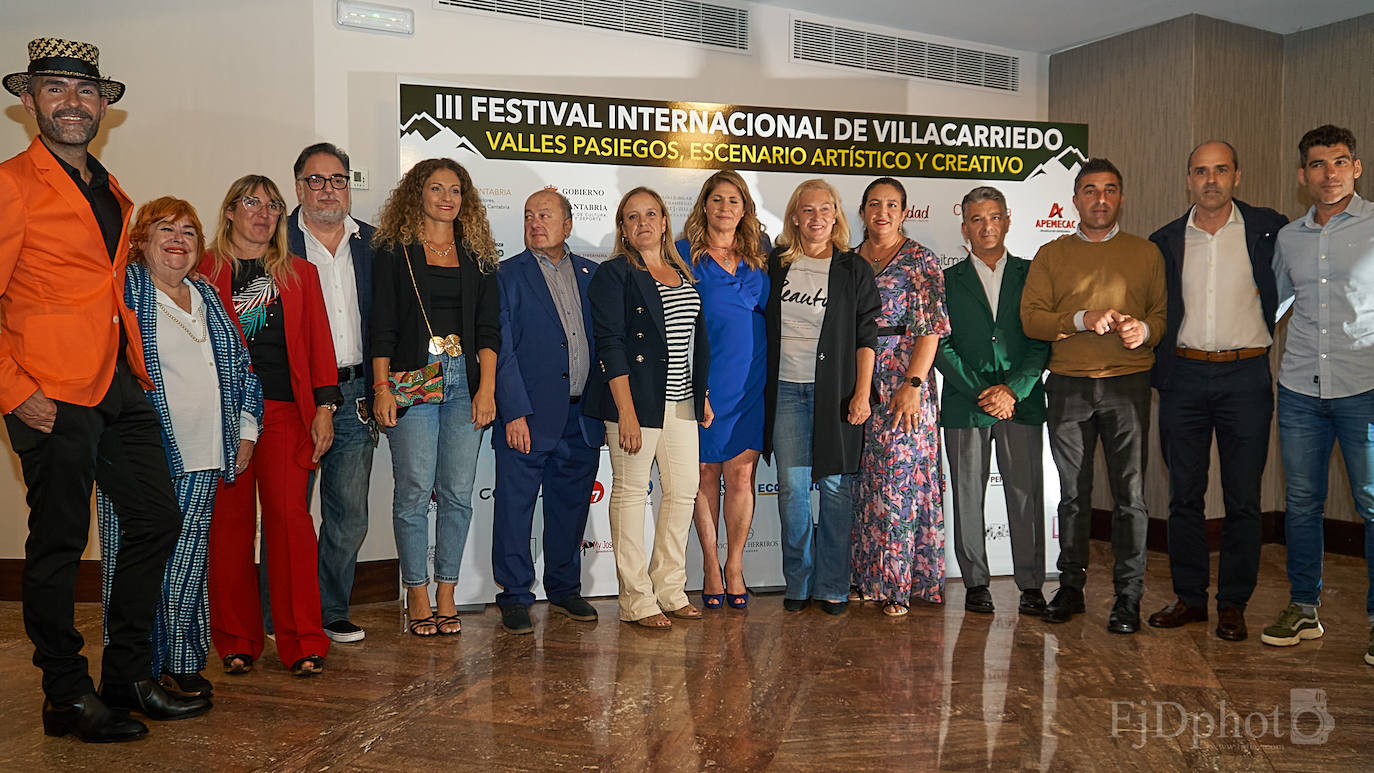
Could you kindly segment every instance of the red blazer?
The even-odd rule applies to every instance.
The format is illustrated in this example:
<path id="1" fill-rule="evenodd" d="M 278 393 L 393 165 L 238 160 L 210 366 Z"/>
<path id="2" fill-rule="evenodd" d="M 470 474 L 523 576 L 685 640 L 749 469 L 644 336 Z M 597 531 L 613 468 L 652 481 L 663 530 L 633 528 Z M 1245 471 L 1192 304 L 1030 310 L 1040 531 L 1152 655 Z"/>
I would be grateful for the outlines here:
<path id="1" fill-rule="evenodd" d="M 285 329 L 288 363 L 292 392 L 305 432 L 296 452 L 297 462 L 307 469 L 314 469 L 313 448 L 309 430 L 317 411 L 314 395 L 314 389 L 338 384 L 338 374 L 327 313 L 316 268 L 305 259 L 292 255 L 292 265 L 297 275 L 296 280 L 279 283 Z M 228 269 L 215 274 L 213 251 L 207 250 L 198 269 L 215 287 L 226 310 L 234 310 L 231 285 L 231 273 Z M 238 316 L 231 312 L 231 316 L 243 335 Z"/>
<path id="2" fill-rule="evenodd" d="M 111 175 L 110 188 L 119 203 L 125 224 L 113 264 L 89 202 L 40 139 L 35 138 L 28 149 L 0 165 L 0 413 L 9 413 L 40 388 L 49 399 L 85 406 L 95 406 L 109 390 L 116 363 L 121 318 L 126 332 L 126 361 L 147 390 L 154 387 L 146 372 L 137 318 L 124 302 L 125 269 L 129 243 L 127 231 L 132 202 Z"/>

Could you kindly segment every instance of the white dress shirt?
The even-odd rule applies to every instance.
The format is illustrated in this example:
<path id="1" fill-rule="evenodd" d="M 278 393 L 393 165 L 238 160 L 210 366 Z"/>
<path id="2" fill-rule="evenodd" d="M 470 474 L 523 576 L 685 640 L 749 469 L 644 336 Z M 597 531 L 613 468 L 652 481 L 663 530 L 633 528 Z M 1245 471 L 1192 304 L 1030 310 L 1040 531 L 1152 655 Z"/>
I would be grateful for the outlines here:
<path id="1" fill-rule="evenodd" d="M 206 312 L 201 294 L 184 279 L 190 290 L 192 308 L 189 315 L 161 290 L 157 290 L 156 300 L 159 307 L 156 327 L 158 359 L 173 437 L 182 458 L 184 472 L 223 469 L 225 463 L 220 403 L 220 386 L 211 342 L 207 333 Z M 240 417 L 240 435 L 243 440 L 256 441 L 258 432 L 257 420 L 251 413 L 243 412 Z"/>
<path id="2" fill-rule="evenodd" d="M 342 369 L 362 363 L 362 323 L 350 243 L 359 230 L 356 221 L 346 215 L 344 221 L 344 234 L 336 250 L 331 253 L 305 225 L 302 213 L 297 213 L 298 224 L 303 234 L 306 258 L 317 268 L 332 336 L 337 366 Z"/>
<path id="3" fill-rule="evenodd" d="M 1196 206 L 1190 212 L 1187 220 L 1181 279 L 1184 312 L 1177 338 L 1179 347 L 1213 352 L 1247 348 L 1266 348 L 1273 342 L 1264 320 L 1245 237 L 1245 223 L 1238 207 L 1232 204 L 1230 219 L 1213 235 L 1195 225 Z"/>
<path id="4" fill-rule="evenodd" d="M 1007 260 L 1007 253 L 1004 248 L 1001 256 L 996 262 L 993 267 L 989 267 L 982 259 L 971 253 L 968 258 L 973 264 L 977 275 L 985 291 L 994 321 L 996 321 L 1000 296 L 1000 288 Z"/>

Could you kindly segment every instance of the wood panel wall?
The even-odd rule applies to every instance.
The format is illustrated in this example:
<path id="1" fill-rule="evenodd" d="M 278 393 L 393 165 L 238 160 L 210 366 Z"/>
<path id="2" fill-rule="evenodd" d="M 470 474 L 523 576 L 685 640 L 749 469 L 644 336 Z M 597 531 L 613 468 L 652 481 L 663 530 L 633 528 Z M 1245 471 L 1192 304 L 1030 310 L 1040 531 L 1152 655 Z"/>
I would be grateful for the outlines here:
<path id="1" fill-rule="evenodd" d="M 1050 60 L 1049 120 L 1087 122 L 1090 126 L 1090 154 L 1112 158 L 1126 177 L 1122 228 L 1144 236 L 1185 212 L 1189 204 L 1185 181 L 1186 158 L 1193 146 L 1210 139 L 1225 139 L 1237 147 L 1242 175 L 1238 196 L 1251 204 L 1271 207 L 1292 217 L 1301 216 L 1309 204 L 1296 187 L 1297 139 L 1308 129 L 1327 121 L 1351 128 L 1366 150 L 1374 145 L 1374 14 L 1285 36 L 1199 15 L 1185 16 L 1053 55 Z M 1146 475 L 1146 500 L 1153 517 L 1167 517 L 1168 491 L 1166 473 L 1158 449 L 1156 421 Z M 1277 434 L 1274 429 L 1262 489 L 1262 510 L 1282 511 L 1284 489 Z M 1328 518 L 1358 521 L 1338 451 L 1333 462 Z M 1206 507 L 1209 519 L 1224 516 L 1215 450 Z M 1111 507 L 1100 455 L 1094 506 Z M 1272 364 L 1276 373 L 1285 331 L 1280 325 Z"/>

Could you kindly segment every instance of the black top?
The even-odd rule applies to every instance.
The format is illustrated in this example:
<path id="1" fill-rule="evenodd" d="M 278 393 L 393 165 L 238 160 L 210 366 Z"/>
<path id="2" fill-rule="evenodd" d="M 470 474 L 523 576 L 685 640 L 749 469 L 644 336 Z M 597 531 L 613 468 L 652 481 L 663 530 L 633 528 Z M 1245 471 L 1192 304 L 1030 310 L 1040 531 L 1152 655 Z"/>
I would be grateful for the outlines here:
<path id="1" fill-rule="evenodd" d="M 461 325 L 461 310 L 462 306 L 460 269 L 456 266 L 451 267 L 427 265 L 426 269 L 432 304 L 427 310 L 434 335 L 442 337 L 458 331 Z"/>
<path id="2" fill-rule="evenodd" d="M 87 168 L 91 175 L 90 183 L 86 183 L 79 172 L 54 153 L 54 157 L 76 185 L 90 205 L 105 242 L 110 260 L 113 262 L 118 249 L 124 218 L 118 202 L 110 187 L 108 171 L 92 156 L 88 154 L 86 160 Z"/>
<path id="3" fill-rule="evenodd" d="M 253 369 L 261 383 L 264 399 L 289 402 L 294 400 L 291 384 L 282 303 L 276 281 L 266 274 L 260 261 L 244 261 L 237 263 L 231 282 L 234 310 L 239 320 L 250 353 Z"/>
<path id="4" fill-rule="evenodd" d="M 375 248 L 373 266 L 373 302 L 371 312 L 371 353 L 374 358 L 388 357 L 391 371 L 406 371 L 420 369 L 429 361 L 428 342 L 430 336 L 419 307 L 416 288 L 411 279 L 412 270 L 426 313 L 434 314 L 433 284 L 421 245 L 411 244 L 401 247 L 393 245 Z M 467 380 L 470 395 L 474 395 L 480 382 L 479 349 L 489 349 L 499 353 L 501 340 L 499 298 L 496 273 L 481 273 L 475 260 L 459 242 L 456 248 L 458 252 L 461 302 L 458 332 L 464 349 Z M 442 332 L 435 326 L 435 335 L 448 335 Z"/>

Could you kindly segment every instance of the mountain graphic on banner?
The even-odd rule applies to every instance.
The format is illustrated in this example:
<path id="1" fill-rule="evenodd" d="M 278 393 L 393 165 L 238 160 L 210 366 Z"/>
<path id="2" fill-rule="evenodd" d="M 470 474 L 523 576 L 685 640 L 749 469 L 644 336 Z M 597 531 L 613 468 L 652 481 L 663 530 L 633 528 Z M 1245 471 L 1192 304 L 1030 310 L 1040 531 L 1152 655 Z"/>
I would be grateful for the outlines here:
<path id="1" fill-rule="evenodd" d="M 409 144 L 430 151 L 431 156 L 435 150 L 450 151 L 465 150 L 481 156 L 480 151 L 464 136 L 458 135 L 447 127 L 442 125 L 427 113 L 422 112 L 412 116 L 400 129 L 402 144 Z"/>
<path id="2" fill-rule="evenodd" d="M 1075 147 L 1069 146 L 1052 158 L 1046 161 L 1037 167 L 1023 179 L 1030 180 L 1042 175 L 1054 173 L 1056 177 L 1060 171 L 1067 169 L 1072 173 L 1088 159 Z"/>

